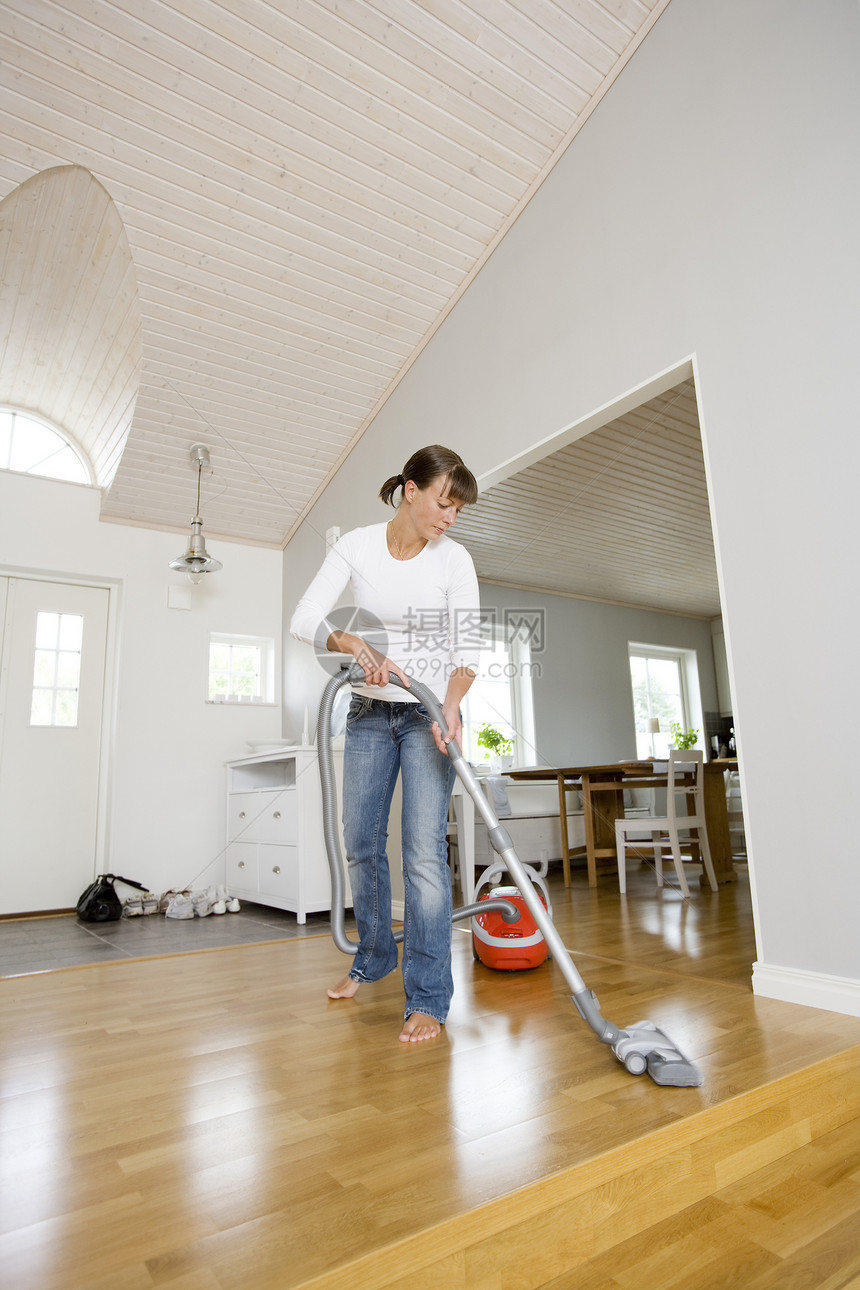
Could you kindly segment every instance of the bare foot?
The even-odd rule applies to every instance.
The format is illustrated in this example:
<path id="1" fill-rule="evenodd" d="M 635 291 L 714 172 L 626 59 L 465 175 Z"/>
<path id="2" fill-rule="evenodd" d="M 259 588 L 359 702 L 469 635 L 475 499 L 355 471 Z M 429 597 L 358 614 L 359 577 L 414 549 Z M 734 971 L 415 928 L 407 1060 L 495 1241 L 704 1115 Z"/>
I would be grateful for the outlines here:
<path id="1" fill-rule="evenodd" d="M 333 999 L 354 997 L 359 988 L 360 982 L 355 981 L 348 975 L 326 991 L 329 998 Z"/>
<path id="2" fill-rule="evenodd" d="M 406 1019 L 399 1037 L 401 1042 L 418 1042 L 437 1037 L 441 1032 L 441 1024 L 434 1018 L 425 1014 L 415 1012 Z"/>

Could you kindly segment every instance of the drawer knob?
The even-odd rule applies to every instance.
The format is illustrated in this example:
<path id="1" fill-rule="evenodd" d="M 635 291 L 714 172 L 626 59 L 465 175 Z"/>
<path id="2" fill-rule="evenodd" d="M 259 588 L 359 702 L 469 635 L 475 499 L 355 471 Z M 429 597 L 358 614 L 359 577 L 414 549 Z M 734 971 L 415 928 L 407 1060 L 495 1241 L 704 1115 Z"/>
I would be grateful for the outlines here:
<path id="1" fill-rule="evenodd" d="M 238 863 L 238 867 L 240 870 L 245 868 L 245 862 L 243 861 L 239 861 Z"/>
<path id="2" fill-rule="evenodd" d="M 275 819 L 279 819 L 281 818 L 281 814 L 278 810 L 273 813 L 273 818 Z"/>
<path id="3" fill-rule="evenodd" d="M 278 875 L 282 872 L 281 871 L 280 866 L 274 866 L 272 870 L 273 874 Z"/>
<path id="4" fill-rule="evenodd" d="M 239 814 L 239 819 L 244 819 L 245 817 L 245 813 L 246 812 L 242 811 Z"/>

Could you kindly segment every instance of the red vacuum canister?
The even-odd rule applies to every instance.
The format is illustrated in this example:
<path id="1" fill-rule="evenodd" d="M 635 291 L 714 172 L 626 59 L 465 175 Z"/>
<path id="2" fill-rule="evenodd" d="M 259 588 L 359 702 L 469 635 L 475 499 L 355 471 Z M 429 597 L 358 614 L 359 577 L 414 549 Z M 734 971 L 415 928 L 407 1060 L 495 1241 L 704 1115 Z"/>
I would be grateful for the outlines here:
<path id="1" fill-rule="evenodd" d="M 547 959 L 547 945 L 518 888 L 514 886 L 497 886 L 479 894 L 485 880 L 500 877 L 500 870 L 486 870 L 476 889 L 476 899 L 505 898 L 520 910 L 520 919 L 514 924 L 505 922 L 501 913 L 493 909 L 472 919 L 474 956 L 481 962 L 494 970 L 513 971 L 535 968 Z M 551 916 L 551 910 L 545 885 L 539 875 L 534 874 L 533 881 L 542 902 Z"/>

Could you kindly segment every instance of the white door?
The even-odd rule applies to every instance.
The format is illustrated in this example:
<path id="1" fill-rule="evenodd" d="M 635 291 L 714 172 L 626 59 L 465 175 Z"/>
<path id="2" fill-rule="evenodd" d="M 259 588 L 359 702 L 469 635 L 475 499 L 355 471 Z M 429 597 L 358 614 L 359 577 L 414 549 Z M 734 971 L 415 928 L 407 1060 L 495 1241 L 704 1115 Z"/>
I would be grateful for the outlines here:
<path id="1" fill-rule="evenodd" d="M 107 589 L 9 577 L 0 579 L 0 652 L 0 914 L 71 908 L 95 875 L 101 741 L 109 593 Z"/>

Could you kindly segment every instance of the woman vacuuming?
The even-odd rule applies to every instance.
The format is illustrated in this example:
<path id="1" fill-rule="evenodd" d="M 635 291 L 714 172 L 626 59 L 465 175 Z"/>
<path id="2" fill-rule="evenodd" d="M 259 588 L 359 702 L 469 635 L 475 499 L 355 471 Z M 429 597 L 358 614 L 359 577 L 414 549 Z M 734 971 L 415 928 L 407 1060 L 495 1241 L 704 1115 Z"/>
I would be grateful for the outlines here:
<path id="1" fill-rule="evenodd" d="M 352 655 L 364 671 L 365 683 L 354 688 L 347 718 L 344 757 L 343 826 L 359 943 L 349 974 L 327 992 L 332 999 L 354 996 L 362 984 L 380 980 L 397 966 L 397 949 L 391 929 L 391 889 L 386 847 L 388 815 L 398 773 L 402 781 L 402 847 L 405 906 L 402 972 L 406 999 L 401 1041 L 416 1042 L 438 1036 L 447 1016 L 453 990 L 451 966 L 451 894 L 446 842 L 448 806 L 455 775 L 445 747 L 449 739 L 461 740 L 460 702 L 474 680 L 480 652 L 478 583 L 470 555 L 446 534 L 463 507 L 477 501 L 476 480 L 456 453 L 437 444 L 419 450 L 379 491 L 382 501 L 397 508 L 393 520 L 353 530 L 337 542 L 295 610 L 290 634 L 322 650 Z M 430 687 L 439 698 L 447 728 L 444 733 L 407 689 L 388 683 L 393 673 L 406 683 L 407 672 Z M 355 632 L 336 629 L 327 618 L 347 586 L 356 609 Z"/>

